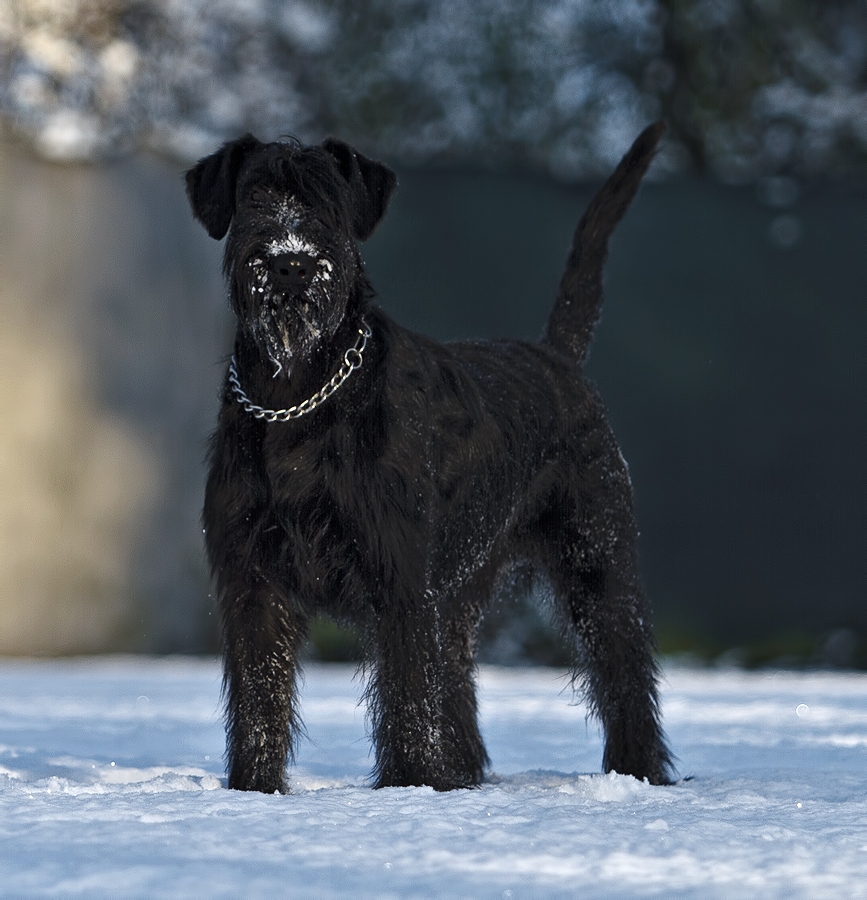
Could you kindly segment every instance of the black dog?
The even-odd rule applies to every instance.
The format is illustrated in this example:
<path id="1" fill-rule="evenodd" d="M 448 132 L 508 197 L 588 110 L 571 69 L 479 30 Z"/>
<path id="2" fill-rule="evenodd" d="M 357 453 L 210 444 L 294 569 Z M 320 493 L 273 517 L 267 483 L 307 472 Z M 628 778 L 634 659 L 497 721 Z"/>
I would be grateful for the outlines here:
<path id="1" fill-rule="evenodd" d="M 222 622 L 230 789 L 286 791 L 285 768 L 300 728 L 296 676 L 310 618 L 319 611 L 358 627 L 366 637 L 371 677 L 367 693 L 376 755 L 376 786 L 429 785 L 441 791 L 480 784 L 488 761 L 477 724 L 473 649 L 484 605 L 515 566 L 531 566 L 554 601 L 578 654 L 575 673 L 605 731 L 604 769 L 669 783 L 672 763 L 659 722 L 656 669 L 648 608 L 638 579 L 631 481 L 598 396 L 581 374 L 583 361 L 600 308 L 608 238 L 638 189 L 664 127 L 658 123 L 642 133 L 579 223 L 547 331 L 540 343 L 503 341 L 442 344 L 402 329 L 375 306 L 356 243 L 369 237 L 384 214 L 397 180 L 392 170 L 333 139 L 318 146 L 260 142 L 248 134 L 199 162 L 186 176 L 193 213 L 215 240 L 227 236 L 224 269 L 239 327 L 210 458 L 204 513 L 207 549 L 218 591 Z"/>

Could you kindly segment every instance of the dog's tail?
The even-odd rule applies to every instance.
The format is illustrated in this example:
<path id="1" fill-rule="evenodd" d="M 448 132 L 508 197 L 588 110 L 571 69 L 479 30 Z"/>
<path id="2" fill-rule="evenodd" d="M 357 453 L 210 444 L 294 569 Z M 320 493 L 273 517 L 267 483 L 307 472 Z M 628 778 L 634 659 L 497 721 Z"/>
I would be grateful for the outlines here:
<path id="1" fill-rule="evenodd" d="M 600 317 L 603 296 L 602 275 L 608 252 L 609 238 L 631 202 L 652 160 L 658 143 L 667 126 L 662 122 L 656 122 L 642 132 L 609 178 L 593 199 L 577 226 L 554 307 L 549 318 L 544 341 L 582 363 L 586 357 L 594 328 Z"/>

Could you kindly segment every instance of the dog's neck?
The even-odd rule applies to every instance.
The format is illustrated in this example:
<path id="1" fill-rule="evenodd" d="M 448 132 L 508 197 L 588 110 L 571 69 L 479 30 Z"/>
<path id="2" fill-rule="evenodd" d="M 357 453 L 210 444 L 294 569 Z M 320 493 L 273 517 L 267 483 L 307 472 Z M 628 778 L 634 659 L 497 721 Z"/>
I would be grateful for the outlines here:
<path id="1" fill-rule="evenodd" d="M 347 352 L 357 344 L 364 319 L 364 304 L 353 304 L 332 338 L 317 345 L 310 352 L 293 359 L 289 364 L 278 365 L 250 332 L 239 325 L 236 332 L 235 347 L 236 368 L 245 392 L 256 405 L 269 409 L 285 409 L 305 401 L 321 390 L 339 371 Z"/>

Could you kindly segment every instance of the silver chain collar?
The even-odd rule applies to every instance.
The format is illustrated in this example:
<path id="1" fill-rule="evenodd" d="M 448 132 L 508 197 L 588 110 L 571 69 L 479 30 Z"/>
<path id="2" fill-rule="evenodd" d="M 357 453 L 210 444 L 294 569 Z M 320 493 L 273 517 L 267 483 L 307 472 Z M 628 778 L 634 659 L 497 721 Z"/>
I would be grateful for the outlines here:
<path id="1" fill-rule="evenodd" d="M 359 369 L 363 361 L 362 355 L 372 331 L 363 319 L 355 345 L 345 352 L 342 365 L 327 383 L 309 398 L 298 404 L 286 409 L 276 410 L 265 409 L 253 403 L 246 394 L 241 386 L 234 354 L 229 365 L 229 381 L 236 398 L 246 412 L 257 418 L 271 423 L 278 422 L 287 422 L 305 415 L 319 406 L 341 387 L 355 369 Z"/>

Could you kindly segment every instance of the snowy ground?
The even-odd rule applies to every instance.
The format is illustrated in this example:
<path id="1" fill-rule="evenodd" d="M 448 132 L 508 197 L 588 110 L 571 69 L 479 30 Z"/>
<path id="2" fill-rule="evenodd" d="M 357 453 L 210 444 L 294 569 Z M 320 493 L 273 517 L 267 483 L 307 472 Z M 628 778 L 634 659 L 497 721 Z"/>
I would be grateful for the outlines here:
<path id="1" fill-rule="evenodd" d="M 482 669 L 480 686 L 483 726 L 496 775 L 480 790 L 438 794 L 426 788 L 370 790 L 364 785 L 371 763 L 357 684 L 346 666 L 310 666 L 303 692 L 309 739 L 302 742 L 291 796 L 248 795 L 223 790 L 218 666 L 213 661 L 127 658 L 58 662 L 0 662 L 0 894 L 4 897 L 548 897 L 867 898 L 867 675 L 710 672 L 669 666 L 663 701 L 667 730 L 688 781 L 669 788 L 655 788 L 623 776 L 600 776 L 601 738 L 570 700 L 563 674 L 547 669 Z"/>

